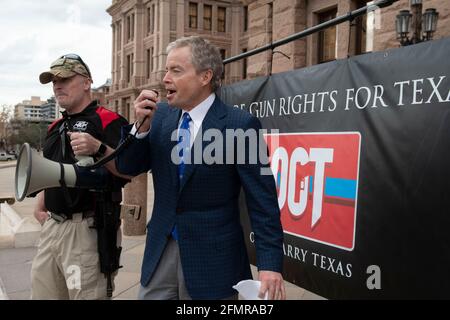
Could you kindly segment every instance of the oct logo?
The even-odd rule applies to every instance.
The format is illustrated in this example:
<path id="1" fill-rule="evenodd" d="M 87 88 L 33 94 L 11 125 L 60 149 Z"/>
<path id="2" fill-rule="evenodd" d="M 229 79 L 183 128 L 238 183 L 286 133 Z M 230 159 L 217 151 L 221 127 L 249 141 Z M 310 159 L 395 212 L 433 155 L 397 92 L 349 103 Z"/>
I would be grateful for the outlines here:
<path id="1" fill-rule="evenodd" d="M 354 248 L 360 151 L 360 143 L 361 137 L 359 132 L 340 132 L 338 133 L 303 133 L 269 134 L 265 136 L 270 152 L 271 169 L 276 181 L 278 196 L 278 202 L 281 212 L 281 219 L 284 231 L 289 234 L 350 251 Z"/>

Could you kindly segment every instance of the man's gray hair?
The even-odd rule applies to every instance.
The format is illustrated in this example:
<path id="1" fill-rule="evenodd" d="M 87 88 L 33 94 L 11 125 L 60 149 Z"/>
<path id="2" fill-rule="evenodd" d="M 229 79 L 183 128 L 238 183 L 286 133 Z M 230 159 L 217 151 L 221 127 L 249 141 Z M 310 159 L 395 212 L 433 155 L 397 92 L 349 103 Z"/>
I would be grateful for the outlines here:
<path id="1" fill-rule="evenodd" d="M 168 44 L 166 51 L 168 53 L 175 48 L 190 47 L 192 54 L 191 61 L 197 72 L 205 71 L 211 69 L 213 74 L 211 80 L 212 90 L 215 91 L 220 87 L 223 68 L 223 64 L 221 55 L 219 49 L 208 41 L 198 36 L 192 36 L 188 37 L 182 37 Z"/>

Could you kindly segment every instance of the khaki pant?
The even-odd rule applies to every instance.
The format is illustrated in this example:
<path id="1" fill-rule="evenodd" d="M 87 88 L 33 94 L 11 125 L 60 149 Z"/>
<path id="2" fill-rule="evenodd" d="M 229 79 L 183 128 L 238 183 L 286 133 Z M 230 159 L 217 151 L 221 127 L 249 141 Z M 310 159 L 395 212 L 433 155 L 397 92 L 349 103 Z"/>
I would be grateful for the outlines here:
<path id="1" fill-rule="evenodd" d="M 104 275 L 100 271 L 99 258 L 97 246 L 97 231 L 89 226 L 93 226 L 93 218 L 82 219 L 82 214 L 75 214 L 71 220 L 60 223 L 50 218 L 44 223 L 41 233 L 37 254 L 33 262 L 31 272 L 31 299 L 105 299 L 107 283 Z"/>

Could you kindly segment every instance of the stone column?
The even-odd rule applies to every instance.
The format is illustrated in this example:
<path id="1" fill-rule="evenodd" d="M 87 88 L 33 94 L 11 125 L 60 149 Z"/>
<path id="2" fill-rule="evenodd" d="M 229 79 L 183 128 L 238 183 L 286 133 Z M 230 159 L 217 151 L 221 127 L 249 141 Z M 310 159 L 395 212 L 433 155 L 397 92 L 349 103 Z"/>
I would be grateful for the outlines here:
<path id="1" fill-rule="evenodd" d="M 120 66 L 120 73 L 119 90 L 123 89 L 126 79 L 126 75 L 125 56 L 125 52 L 124 48 L 125 46 L 125 42 L 126 18 L 125 13 L 121 13 L 121 18 L 120 22 L 121 26 L 121 34 L 119 35 L 121 38 L 121 58 L 120 56 L 121 61 Z"/>
<path id="2" fill-rule="evenodd" d="M 231 25 L 231 48 L 230 57 L 240 54 L 240 45 L 239 47 L 240 36 L 242 32 L 242 6 L 239 1 L 233 1 L 231 5 L 231 21 L 234 21 Z M 238 61 L 230 64 L 230 73 L 229 77 L 231 84 L 240 80 L 241 72 L 241 65 Z"/>
<path id="3" fill-rule="evenodd" d="M 156 4 L 152 5 L 152 15 L 154 19 L 153 26 L 153 41 L 154 55 L 153 59 L 154 67 L 154 74 L 155 72 L 156 76 L 154 76 L 153 81 L 157 81 L 158 83 L 159 79 L 158 76 L 157 76 L 161 66 L 159 60 L 160 53 L 160 49 L 158 41 L 159 34 L 158 29 L 159 31 L 159 12 L 158 10 L 159 6 L 158 1 Z"/>
<path id="4" fill-rule="evenodd" d="M 147 174 L 145 173 L 134 178 L 124 189 L 124 196 L 122 208 L 123 228 L 123 234 L 129 236 L 142 235 L 146 233 L 147 209 Z M 134 29 L 133 49 L 134 57 L 134 67 L 133 82 L 136 87 L 142 84 L 144 76 L 143 45 L 144 15 L 144 7 L 139 0 L 135 7 L 135 18 L 133 27 Z M 133 103 L 139 93 L 138 91 L 130 95 L 129 121 L 132 122 L 135 120 Z"/>
<path id="5" fill-rule="evenodd" d="M 121 40 L 119 40 L 119 38 L 121 39 L 121 29 L 122 29 L 120 21 L 116 21 L 115 26 L 116 24 L 116 36 L 115 40 L 116 44 L 114 55 L 115 54 L 116 58 L 114 62 L 115 64 L 115 79 L 113 83 L 114 83 L 114 91 L 118 91 L 120 87 L 121 69 L 121 54 L 118 53 L 121 52 Z"/>
<path id="6" fill-rule="evenodd" d="M 128 183 L 124 189 L 124 196 L 122 208 L 123 230 L 123 235 L 129 236 L 142 235 L 146 233 L 147 213 L 147 172 L 134 178 L 131 183 Z"/>
<path id="7" fill-rule="evenodd" d="M 137 87 L 144 83 L 145 74 L 144 47 L 143 43 L 145 23 L 144 6 L 138 2 L 135 7 L 135 14 L 134 51 L 134 75 L 136 86 Z"/>
<path id="8" fill-rule="evenodd" d="M 344 59 L 348 57 L 349 53 L 349 46 L 350 38 L 349 40 L 350 32 L 350 23 L 349 21 L 336 25 L 336 59 Z M 338 4 L 337 17 L 343 15 L 352 10 L 348 1 L 344 1 L 340 0 Z"/>
<path id="9" fill-rule="evenodd" d="M 203 30 L 203 16 L 204 14 L 203 5 L 202 3 L 198 3 L 197 20 L 197 30 Z"/>
<path id="10" fill-rule="evenodd" d="M 147 174 L 145 173 L 136 177 L 129 183 L 125 186 L 123 194 L 124 194 L 122 207 L 123 231 L 124 235 L 130 236 L 141 235 L 145 234 L 146 230 L 147 216 L 147 205 L 148 201 L 147 196 Z M 129 95 L 130 102 L 129 121 L 130 123 L 135 121 L 133 103 L 139 93 L 138 91 Z"/>
<path id="11" fill-rule="evenodd" d="M 217 35 L 217 30 L 218 12 L 218 8 L 217 4 L 214 4 L 212 8 L 212 33 L 214 36 Z"/>
<path id="12" fill-rule="evenodd" d="M 112 53 L 111 58 L 112 56 L 111 63 L 111 75 L 112 83 L 110 91 L 112 93 L 114 90 L 114 85 L 116 82 L 115 78 L 116 76 L 115 62 L 116 60 L 116 45 L 117 45 L 115 40 L 116 36 L 117 28 L 114 22 L 111 24 L 111 28 L 112 32 L 111 31 L 112 37 L 112 46 L 111 51 L 112 49 Z"/>
<path id="13" fill-rule="evenodd" d="M 266 14 L 266 21 L 265 26 L 267 37 L 267 43 L 272 43 L 273 41 L 273 12 L 274 8 L 273 7 L 273 3 L 269 3 L 268 5 L 267 3 Z M 267 65 L 266 75 L 268 75 L 272 74 L 272 60 L 273 54 L 272 50 L 268 50 L 267 53 L 266 57 Z"/>
<path id="14" fill-rule="evenodd" d="M 166 51 L 167 46 L 170 42 L 171 27 L 170 22 L 170 1 L 166 0 L 161 0 L 159 4 L 159 18 L 158 22 L 159 24 L 159 46 L 158 44 L 159 52 L 159 56 L 157 81 L 161 82 L 165 74 L 165 70 L 166 56 L 167 56 Z"/>
<path id="15" fill-rule="evenodd" d="M 294 0 L 296 1 L 282 2 L 274 2 L 273 21 L 273 42 L 277 41 L 299 32 L 306 28 L 306 0 Z M 276 53 L 273 56 L 272 72 L 274 73 L 286 71 L 305 66 L 306 63 L 305 58 L 306 54 L 305 53 L 306 40 L 303 38 L 289 43 L 279 47 L 275 48 Z M 290 58 L 288 59 L 285 55 L 286 55 Z"/>
<path id="16" fill-rule="evenodd" d="M 272 42 L 272 10 L 271 3 L 261 0 L 249 4 L 249 24 L 251 27 L 252 35 L 249 39 L 249 46 L 248 51 L 261 47 Z M 269 70 L 271 59 L 271 51 L 269 50 L 248 58 L 248 78 L 254 78 L 266 75 L 271 71 Z"/>
<path id="17" fill-rule="evenodd" d="M 179 38 L 183 36 L 184 36 L 185 24 L 185 2 L 182 0 L 177 0 L 177 4 L 176 27 L 176 37 Z"/>

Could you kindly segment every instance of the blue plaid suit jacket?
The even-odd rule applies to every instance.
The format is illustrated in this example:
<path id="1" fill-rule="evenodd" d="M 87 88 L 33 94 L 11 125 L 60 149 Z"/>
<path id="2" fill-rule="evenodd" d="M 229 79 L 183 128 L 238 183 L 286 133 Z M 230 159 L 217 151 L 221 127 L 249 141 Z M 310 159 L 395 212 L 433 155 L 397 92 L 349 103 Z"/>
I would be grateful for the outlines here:
<path id="1" fill-rule="evenodd" d="M 151 170 L 154 184 L 154 205 L 151 219 L 147 226 L 147 236 L 141 276 L 141 284 L 146 287 L 154 273 L 175 223 L 178 229 L 180 254 L 186 285 L 192 299 L 219 299 L 229 297 L 236 293 L 231 287 L 241 280 L 252 278 L 241 225 L 238 201 L 241 188 L 244 190 L 248 211 L 255 236 L 257 266 L 259 270 L 282 271 L 283 259 L 283 233 L 281 225 L 275 183 L 272 175 L 260 175 L 261 164 L 186 164 L 184 177 L 180 186 L 177 177 L 177 166 L 171 160 L 171 154 L 176 147 L 177 139 L 171 139 L 172 133 L 176 131 L 181 113 L 179 109 L 160 103 L 154 116 L 150 133 L 146 138 L 135 141 L 116 158 L 116 165 L 120 173 L 134 176 Z M 260 129 L 261 125 L 258 119 L 246 112 L 225 105 L 217 97 L 202 123 L 201 133 L 211 128 L 219 130 L 225 135 L 225 129 Z M 205 147 L 212 142 L 202 140 L 198 133 L 192 151 L 200 143 Z M 125 126 L 122 134 L 127 135 L 132 126 Z M 225 138 L 223 144 L 226 150 Z M 225 150 L 223 156 L 229 151 Z"/>

